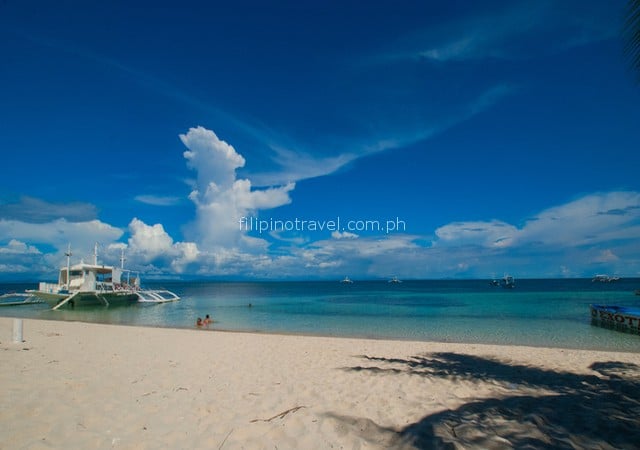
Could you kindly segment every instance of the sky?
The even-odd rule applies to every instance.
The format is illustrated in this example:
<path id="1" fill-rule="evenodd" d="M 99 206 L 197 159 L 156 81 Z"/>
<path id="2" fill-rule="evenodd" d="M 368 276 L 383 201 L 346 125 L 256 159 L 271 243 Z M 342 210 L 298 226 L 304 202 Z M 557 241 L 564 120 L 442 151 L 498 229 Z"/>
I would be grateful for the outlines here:
<path id="1" fill-rule="evenodd" d="M 626 277 L 640 277 L 640 86 L 624 55 L 622 34 L 626 1 L 525 0 L 378 2 L 60 1 L 0 0 L 0 277 L 2 281 L 55 279 L 70 244 L 74 262 L 89 261 L 96 242 L 101 263 L 116 264 L 124 251 L 127 266 L 152 279 L 385 279 L 495 278 L 508 273 L 518 278 L 587 277 L 603 273 Z"/>

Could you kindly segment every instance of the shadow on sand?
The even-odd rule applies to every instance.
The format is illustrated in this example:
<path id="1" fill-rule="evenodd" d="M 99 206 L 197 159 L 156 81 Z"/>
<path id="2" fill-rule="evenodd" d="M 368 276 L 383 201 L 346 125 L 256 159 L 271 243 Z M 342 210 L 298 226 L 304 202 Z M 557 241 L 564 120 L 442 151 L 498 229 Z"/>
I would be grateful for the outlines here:
<path id="1" fill-rule="evenodd" d="M 346 426 L 367 431 L 370 436 L 379 435 L 378 442 L 388 447 L 432 449 L 443 448 L 539 448 L 570 449 L 579 448 L 640 449 L 640 367 L 634 364 L 611 361 L 591 364 L 594 375 L 584 375 L 505 363 L 493 359 L 454 353 L 435 353 L 406 359 L 396 359 L 359 356 L 367 365 L 344 368 L 349 371 L 365 371 L 392 375 L 402 373 L 427 377 L 436 377 L 462 382 L 488 382 L 500 388 L 497 396 L 470 401 L 456 409 L 430 414 L 400 430 L 383 429 L 368 419 L 339 416 L 331 416 Z"/>

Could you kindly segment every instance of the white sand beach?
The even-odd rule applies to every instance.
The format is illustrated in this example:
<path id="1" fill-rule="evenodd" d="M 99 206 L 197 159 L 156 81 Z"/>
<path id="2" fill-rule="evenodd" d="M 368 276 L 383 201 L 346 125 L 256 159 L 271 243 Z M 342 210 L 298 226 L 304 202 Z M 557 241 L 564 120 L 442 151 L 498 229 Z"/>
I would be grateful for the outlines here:
<path id="1" fill-rule="evenodd" d="M 304 449 L 463 448 L 636 448 L 640 438 L 640 353 L 619 353 L 523 347 L 373 340 L 220 332 L 213 330 L 162 329 L 52 321 L 23 320 L 23 343 L 12 342 L 13 319 L 0 318 L 0 449 L 116 448 L 129 449 Z"/>

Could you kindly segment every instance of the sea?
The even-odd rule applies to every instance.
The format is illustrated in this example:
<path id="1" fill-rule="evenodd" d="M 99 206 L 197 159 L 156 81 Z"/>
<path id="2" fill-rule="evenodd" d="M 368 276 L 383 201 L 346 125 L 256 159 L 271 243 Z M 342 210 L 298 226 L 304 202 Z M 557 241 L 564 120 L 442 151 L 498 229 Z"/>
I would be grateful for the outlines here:
<path id="1" fill-rule="evenodd" d="M 640 296 L 634 294 L 640 287 L 640 278 L 623 278 L 612 283 L 594 282 L 590 279 L 518 279 L 513 290 L 491 285 L 488 280 L 405 280 L 400 283 L 390 283 L 386 280 L 355 281 L 351 284 L 334 281 L 257 281 L 247 282 L 199 281 L 146 283 L 145 288 L 154 289 L 165 288 L 179 294 L 181 301 L 159 304 L 135 304 L 112 307 L 77 307 L 72 310 L 53 311 L 45 304 L 0 307 L 0 316 L 9 317 L 174 328 L 195 328 L 196 319 L 208 314 L 215 320 L 210 329 L 232 331 L 401 340 L 496 344 L 635 352 L 640 351 L 640 336 L 598 327 L 591 324 L 589 305 L 594 303 L 627 306 L 640 306 Z M 0 283 L 0 294 L 37 288 L 35 283 Z"/>

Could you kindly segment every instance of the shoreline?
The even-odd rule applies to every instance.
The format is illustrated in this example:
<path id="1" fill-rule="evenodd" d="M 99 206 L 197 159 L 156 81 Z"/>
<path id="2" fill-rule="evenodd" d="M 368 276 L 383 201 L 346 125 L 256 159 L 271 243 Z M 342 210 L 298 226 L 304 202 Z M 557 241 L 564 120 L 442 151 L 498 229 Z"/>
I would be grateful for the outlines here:
<path id="1" fill-rule="evenodd" d="M 594 302 L 627 306 L 639 298 L 626 292 L 637 284 L 622 280 L 613 284 L 594 283 L 585 280 L 563 280 L 525 281 L 515 290 L 497 289 L 476 281 L 425 281 L 396 286 L 386 282 L 380 287 L 358 285 L 347 288 L 335 282 L 312 290 L 306 283 L 300 284 L 285 282 L 282 287 L 270 287 L 268 283 L 179 283 L 174 290 L 183 296 L 182 301 L 149 308 L 141 303 L 121 308 L 78 308 L 74 311 L 47 312 L 37 305 L 27 308 L 0 308 L 1 316 L 62 320 L 192 329 L 198 314 L 211 313 L 216 320 L 214 328 L 226 331 L 311 336 L 338 336 L 356 338 L 409 341 L 470 343 L 483 342 L 487 344 L 612 351 L 639 352 L 640 337 L 592 326 L 589 305 Z M 251 303 L 255 308 L 245 308 Z"/>
<path id="2" fill-rule="evenodd" d="M 0 316 L 0 320 L 11 320 L 15 318 L 24 320 L 52 322 L 77 323 L 129 327 L 135 327 L 156 329 L 187 330 L 206 332 L 235 333 L 244 334 L 267 335 L 298 337 L 347 339 L 381 341 L 405 342 L 443 344 L 470 345 L 478 345 L 534 348 L 578 351 L 611 352 L 610 348 L 589 348 L 577 346 L 559 345 L 555 346 L 543 344 L 525 343 L 476 342 L 448 340 L 427 339 L 423 340 L 399 337 L 381 336 L 337 335 L 305 333 L 292 331 L 250 330 L 218 328 L 214 325 L 199 328 L 194 325 L 184 327 L 167 325 L 147 324 L 129 324 L 125 323 L 90 321 L 63 319 L 36 318 L 25 316 Z M 617 349 L 612 352 L 619 353 L 640 354 L 640 335 L 612 330 L 600 326 L 588 325 L 598 329 L 602 329 L 612 333 L 619 333 L 625 336 L 632 336 L 638 339 L 638 346 L 636 350 L 628 349 Z"/>
<path id="3" fill-rule="evenodd" d="M 640 418 L 628 413 L 640 405 L 640 354 L 536 347 L 348 338 L 172 328 L 29 319 L 24 319 L 23 343 L 11 343 L 13 318 L 1 317 L 0 322 L 0 380 L 5 391 L 0 410 L 0 447 L 17 448 L 314 448 L 446 448 L 450 446 L 507 448 L 553 446 L 566 446 L 567 439 L 578 447 L 633 448 L 640 438 Z"/>

